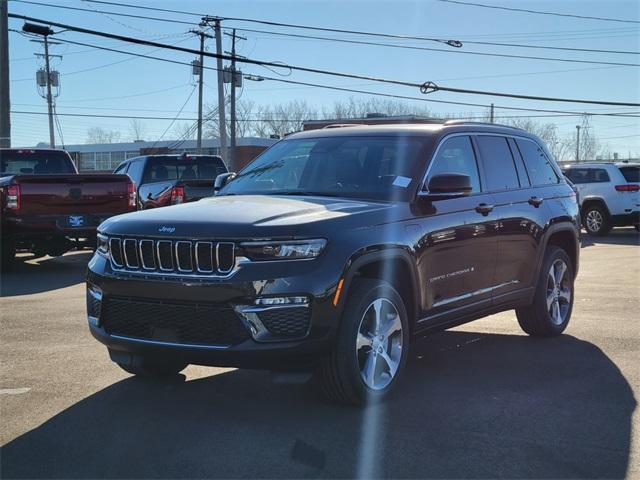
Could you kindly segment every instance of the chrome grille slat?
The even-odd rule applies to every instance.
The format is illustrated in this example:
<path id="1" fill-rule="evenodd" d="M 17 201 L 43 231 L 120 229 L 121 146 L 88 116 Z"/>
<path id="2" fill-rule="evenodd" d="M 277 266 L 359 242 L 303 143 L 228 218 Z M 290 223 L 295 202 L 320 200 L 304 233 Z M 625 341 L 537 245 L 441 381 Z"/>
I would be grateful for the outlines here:
<path id="1" fill-rule="evenodd" d="M 125 263 L 128 268 L 132 268 L 137 269 L 140 265 L 137 249 L 137 241 L 134 239 L 130 239 L 128 238 L 123 241 L 123 247 L 124 257 Z M 127 251 L 131 249 L 131 251 Z"/>
<path id="2" fill-rule="evenodd" d="M 111 237 L 109 241 L 109 246 L 112 253 L 111 258 L 112 269 L 129 273 L 186 276 L 190 277 L 229 276 L 239 267 L 235 257 L 235 244 L 231 242 L 222 242 L 187 240 L 174 240 L 143 238 L 123 238 Z"/>
<path id="3" fill-rule="evenodd" d="M 176 265 L 179 272 L 189 273 L 193 271 L 192 247 L 192 243 L 189 241 L 175 241 L 175 251 Z M 186 246 L 188 254 L 187 256 L 185 252 L 181 253 L 181 246 Z"/>
<path id="4" fill-rule="evenodd" d="M 138 242 L 139 250 L 140 262 L 143 269 L 148 270 L 156 270 L 156 260 L 154 244 L 153 240 L 143 239 Z M 147 265 L 145 261 L 145 249 L 147 250 L 146 253 L 150 254 L 153 262 L 151 265 Z M 145 247 L 146 244 L 149 247 Z"/>

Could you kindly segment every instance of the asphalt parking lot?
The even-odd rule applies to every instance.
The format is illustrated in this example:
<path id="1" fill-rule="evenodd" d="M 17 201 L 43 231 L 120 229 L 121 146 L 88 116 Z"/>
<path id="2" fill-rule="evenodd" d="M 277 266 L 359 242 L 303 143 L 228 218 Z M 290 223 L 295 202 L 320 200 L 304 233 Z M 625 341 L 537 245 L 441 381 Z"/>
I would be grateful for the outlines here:
<path id="1" fill-rule="evenodd" d="M 165 383 L 134 379 L 109 361 L 106 350 L 91 337 L 85 324 L 84 271 L 91 253 L 83 252 L 23 263 L 2 278 L 0 305 L 2 313 L 0 335 L 1 478 L 82 477 L 252 477 L 417 477 L 636 478 L 640 476 L 640 423 L 636 410 L 636 397 L 640 395 L 640 238 L 634 229 L 619 229 L 603 240 L 584 240 L 572 322 L 564 336 L 543 340 L 529 338 L 520 331 L 513 312 L 499 314 L 416 343 L 403 383 L 390 402 L 360 410 L 325 403 L 307 387 L 275 384 L 267 372 L 190 367 L 178 379 Z"/>

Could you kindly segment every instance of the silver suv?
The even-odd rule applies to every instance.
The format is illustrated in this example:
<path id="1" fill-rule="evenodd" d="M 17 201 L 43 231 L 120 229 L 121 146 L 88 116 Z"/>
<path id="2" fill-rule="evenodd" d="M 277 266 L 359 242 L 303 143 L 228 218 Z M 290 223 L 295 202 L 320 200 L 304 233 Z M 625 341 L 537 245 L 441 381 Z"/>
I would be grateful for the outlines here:
<path id="1" fill-rule="evenodd" d="M 640 163 L 584 163 L 567 166 L 563 168 L 563 173 L 574 184 L 578 191 L 583 226 L 589 235 L 600 236 L 607 235 L 613 226 L 633 226 L 640 232 Z"/>

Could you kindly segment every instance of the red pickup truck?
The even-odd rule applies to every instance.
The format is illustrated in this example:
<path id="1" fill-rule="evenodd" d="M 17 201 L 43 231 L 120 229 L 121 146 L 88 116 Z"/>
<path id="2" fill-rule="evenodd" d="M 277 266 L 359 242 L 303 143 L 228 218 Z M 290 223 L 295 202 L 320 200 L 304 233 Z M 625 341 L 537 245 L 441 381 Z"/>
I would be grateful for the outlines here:
<path id="1" fill-rule="evenodd" d="M 135 187 L 127 175 L 109 174 L 79 174 L 69 154 L 65 150 L 42 149 L 0 149 L 0 242 L 2 263 L 13 260 L 17 250 L 33 252 L 37 257 L 46 255 L 59 256 L 75 247 L 95 245 L 96 228 L 104 220 L 115 215 L 135 210 L 137 201 Z"/>

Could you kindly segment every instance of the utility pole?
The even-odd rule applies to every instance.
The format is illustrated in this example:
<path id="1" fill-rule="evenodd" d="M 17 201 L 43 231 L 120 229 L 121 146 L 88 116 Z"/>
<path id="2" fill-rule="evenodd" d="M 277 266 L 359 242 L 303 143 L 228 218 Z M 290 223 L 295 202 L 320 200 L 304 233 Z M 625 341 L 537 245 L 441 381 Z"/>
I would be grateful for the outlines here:
<path id="1" fill-rule="evenodd" d="M 581 127 L 582 126 L 578 125 L 576 127 L 577 132 L 576 143 L 576 162 L 577 162 L 581 161 L 579 160 L 580 156 L 579 157 L 580 149 L 580 131 Z"/>
<path id="2" fill-rule="evenodd" d="M 198 90 L 199 94 L 198 98 L 197 143 L 197 149 L 198 153 L 202 153 L 202 140 L 203 118 L 203 85 L 204 63 L 204 46 L 205 38 L 214 38 L 200 30 L 191 30 L 191 33 L 194 33 L 200 36 L 200 53 L 198 67 L 197 69 L 199 78 L 198 83 Z M 203 21 L 199 26 L 203 27 L 207 24 Z"/>
<path id="3" fill-rule="evenodd" d="M 490 122 L 493 123 L 494 123 L 494 105 L 495 104 L 491 103 L 490 108 Z"/>
<path id="4" fill-rule="evenodd" d="M 230 159 L 231 171 L 237 171 L 236 144 L 237 141 L 236 136 L 236 63 L 236 29 L 234 28 L 232 33 L 231 68 L 231 88 L 230 111 L 230 153 L 231 151 Z"/>
<path id="5" fill-rule="evenodd" d="M 10 104 L 9 62 L 8 35 L 8 0 L 0 0 L 0 148 L 7 148 L 11 146 Z"/>
<path id="6" fill-rule="evenodd" d="M 214 29 L 216 42 L 217 64 L 217 76 L 218 106 L 220 153 L 224 160 L 227 160 L 227 146 L 226 123 L 223 75 L 224 75 L 222 59 L 222 41 L 220 24 L 220 20 L 216 18 L 214 19 Z M 209 17 L 204 17 L 203 21 L 209 21 Z"/>
<path id="7" fill-rule="evenodd" d="M 46 97 L 48 108 L 50 148 L 55 148 L 54 124 L 53 113 L 53 97 L 51 92 L 52 80 L 52 73 L 50 68 L 49 53 L 49 43 L 48 36 L 53 34 L 55 32 L 48 27 L 31 23 L 25 22 L 22 29 L 25 32 L 42 36 L 44 47 L 45 70 Z"/>
<path id="8" fill-rule="evenodd" d="M 55 148 L 55 141 L 53 111 L 53 100 L 51 92 L 51 75 L 49 58 L 48 41 L 48 35 L 44 35 L 44 41 L 45 61 L 47 97 L 48 112 L 49 126 L 50 148 Z"/>

